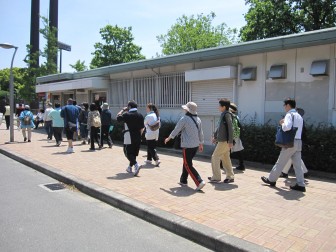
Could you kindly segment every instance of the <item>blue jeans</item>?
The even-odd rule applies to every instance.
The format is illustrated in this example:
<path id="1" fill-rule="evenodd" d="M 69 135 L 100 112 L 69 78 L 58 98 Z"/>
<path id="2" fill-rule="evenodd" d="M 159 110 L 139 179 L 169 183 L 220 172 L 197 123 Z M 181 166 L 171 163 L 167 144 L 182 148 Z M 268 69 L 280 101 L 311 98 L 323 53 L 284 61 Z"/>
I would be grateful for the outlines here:
<path id="1" fill-rule="evenodd" d="M 51 120 L 49 121 L 45 121 L 44 124 L 45 129 L 48 136 L 48 139 L 52 139 L 53 133 L 52 122 Z"/>

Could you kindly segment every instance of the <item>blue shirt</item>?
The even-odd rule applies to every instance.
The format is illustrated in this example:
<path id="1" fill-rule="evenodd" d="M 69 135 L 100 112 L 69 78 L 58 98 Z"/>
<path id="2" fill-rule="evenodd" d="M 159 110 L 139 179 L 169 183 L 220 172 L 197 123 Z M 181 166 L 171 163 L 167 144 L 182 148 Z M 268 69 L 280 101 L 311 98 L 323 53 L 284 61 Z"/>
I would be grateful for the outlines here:
<path id="1" fill-rule="evenodd" d="M 52 123 L 53 127 L 64 127 L 64 120 L 61 116 L 61 108 L 56 108 L 49 113 L 49 117 L 52 119 Z"/>

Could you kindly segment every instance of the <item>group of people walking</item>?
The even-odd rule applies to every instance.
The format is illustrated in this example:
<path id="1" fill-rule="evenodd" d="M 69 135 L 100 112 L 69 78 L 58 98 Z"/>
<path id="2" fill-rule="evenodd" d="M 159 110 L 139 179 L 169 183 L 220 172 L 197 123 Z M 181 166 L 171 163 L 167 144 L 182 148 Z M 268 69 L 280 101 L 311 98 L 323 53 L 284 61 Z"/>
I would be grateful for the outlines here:
<path id="1" fill-rule="evenodd" d="M 97 148 L 102 148 L 105 139 L 110 149 L 113 145 L 110 135 L 112 128 L 112 116 L 108 104 L 104 103 L 101 107 L 94 104 L 84 103 L 79 107 L 74 100 L 69 99 L 63 109 L 57 102 L 52 109 L 52 103 L 48 103 L 43 118 L 49 141 L 54 134 L 57 147 L 61 144 L 63 130 L 68 141 L 67 153 L 74 153 L 73 140 L 79 128 L 83 144 L 90 143 L 90 150 L 95 151 L 95 143 L 99 144 Z M 142 166 L 137 160 L 144 131 L 147 144 L 147 159 L 144 164 L 150 164 L 154 161 L 157 167 L 161 162 L 157 153 L 156 148 L 159 135 L 159 130 L 161 123 L 158 108 L 152 103 L 147 104 L 145 118 L 138 110 L 138 106 L 135 101 L 131 101 L 117 114 L 116 121 L 124 123 L 123 137 L 124 141 L 124 153 L 129 162 L 126 171 L 137 176 Z M 208 183 L 221 183 L 221 165 L 225 171 L 224 183 L 234 183 L 235 178 L 230 156 L 232 152 L 238 153 L 239 165 L 236 170 L 245 170 L 242 153 L 243 147 L 239 132 L 242 128 L 237 115 L 237 106 L 226 99 L 220 99 L 218 105 L 220 116 L 212 141 L 216 146 L 211 158 L 212 175 L 208 177 Z M 185 112 L 168 137 L 164 141 L 166 145 L 171 139 L 180 138 L 183 158 L 182 172 L 179 182 L 180 186 L 187 186 L 189 174 L 195 184 L 197 192 L 207 185 L 193 165 L 193 159 L 198 151 L 203 152 L 204 137 L 201 120 L 197 114 L 197 103 L 189 102 L 181 107 Z M 290 130 L 293 126 L 298 128 L 296 133 L 293 147 L 282 148 L 278 159 L 268 177 L 261 177 L 262 181 L 271 186 L 275 186 L 278 178 L 283 177 L 289 172 L 284 168 L 293 162 L 297 182 L 291 189 L 305 192 L 304 170 L 305 166 L 301 159 L 303 119 L 296 109 L 296 103 L 294 99 L 285 99 L 284 104 L 286 115 L 279 123 L 284 131 Z M 19 115 L 24 141 L 31 142 L 31 130 L 34 126 L 33 116 L 28 105 L 25 105 L 24 109 Z M 28 131 L 28 139 L 26 133 Z"/>

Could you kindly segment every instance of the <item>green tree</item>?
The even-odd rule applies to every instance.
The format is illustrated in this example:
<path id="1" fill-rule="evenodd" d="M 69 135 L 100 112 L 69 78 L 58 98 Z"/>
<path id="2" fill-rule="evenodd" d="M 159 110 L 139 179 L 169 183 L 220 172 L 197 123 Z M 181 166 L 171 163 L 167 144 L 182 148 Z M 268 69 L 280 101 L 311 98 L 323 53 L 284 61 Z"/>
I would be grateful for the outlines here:
<path id="1" fill-rule="evenodd" d="M 226 24 L 222 23 L 217 26 L 213 26 L 212 22 L 216 16 L 214 12 L 207 15 L 200 14 L 195 17 L 194 15 L 188 17 L 185 15 L 177 19 L 177 23 L 172 26 L 165 35 L 160 35 L 156 37 L 162 49 L 162 53 L 165 55 L 169 55 L 186 52 L 225 45 L 231 44 L 237 42 L 236 34 L 238 30 L 228 28 Z"/>
<path id="2" fill-rule="evenodd" d="M 134 38 L 132 34 L 132 27 L 125 28 L 121 28 L 116 25 L 114 26 L 108 25 L 103 28 L 99 30 L 104 43 L 100 42 L 94 44 L 95 51 L 91 54 L 94 56 L 91 62 L 90 67 L 91 69 L 106 66 L 123 63 L 144 59 L 145 59 L 145 56 L 141 55 L 141 47 L 134 44 Z"/>
<path id="3" fill-rule="evenodd" d="M 26 73 L 27 68 L 19 68 L 15 67 L 13 68 L 14 84 L 14 89 L 16 93 L 19 93 L 20 88 L 25 85 L 25 81 L 24 77 Z M 0 70 L 0 90 L 4 91 L 2 92 L 4 93 L 8 93 L 8 97 L 9 95 L 9 90 L 10 74 L 10 70 L 9 68 L 5 68 L 5 69 Z"/>
<path id="4" fill-rule="evenodd" d="M 55 56 L 55 54 L 57 58 L 58 49 L 56 33 L 57 33 L 57 29 L 54 27 L 50 27 L 49 24 L 49 20 L 45 17 L 41 16 L 42 21 L 44 28 L 40 29 L 40 33 L 44 36 L 43 37 L 47 42 L 45 46 L 43 51 L 40 50 L 40 56 L 44 57 L 47 60 L 41 66 L 43 74 L 48 75 L 57 73 L 57 65 L 54 60 Z M 32 58 L 38 56 L 36 55 L 32 57 L 31 56 L 31 60 L 35 60 Z"/>
<path id="5" fill-rule="evenodd" d="M 318 1 L 314 0 L 292 0 L 293 7 L 294 11 L 298 14 L 302 28 L 302 30 L 307 31 L 316 30 L 333 27 L 336 25 L 336 0 L 322 0 Z"/>
<path id="6" fill-rule="evenodd" d="M 70 68 L 71 67 L 77 71 L 77 72 L 84 71 L 88 69 L 86 65 L 85 67 L 85 61 L 82 61 L 82 62 L 79 60 L 78 59 L 74 65 L 70 64 Z"/>
<path id="7" fill-rule="evenodd" d="M 320 1 L 312 0 L 245 0 L 246 4 L 251 6 L 244 16 L 247 23 L 240 31 L 240 37 L 242 41 L 249 41 L 291 34 L 307 31 L 316 30 L 335 26 L 336 22 L 336 0 L 324 0 Z"/>

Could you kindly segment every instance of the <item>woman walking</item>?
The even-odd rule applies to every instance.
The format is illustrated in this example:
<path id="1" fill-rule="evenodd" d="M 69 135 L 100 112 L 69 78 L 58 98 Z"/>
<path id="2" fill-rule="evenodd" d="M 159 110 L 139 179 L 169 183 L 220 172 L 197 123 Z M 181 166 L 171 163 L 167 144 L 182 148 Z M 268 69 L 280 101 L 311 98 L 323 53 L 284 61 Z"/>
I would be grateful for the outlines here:
<path id="1" fill-rule="evenodd" d="M 24 142 L 26 142 L 27 140 L 26 130 L 28 132 L 28 142 L 31 142 L 32 128 L 36 127 L 35 126 L 33 122 L 33 114 L 30 110 L 30 106 L 29 105 L 25 105 L 24 109 L 21 113 L 19 117 L 20 122 L 20 126 L 22 130 L 22 133 L 24 138 Z"/>
<path id="2" fill-rule="evenodd" d="M 100 115 L 98 109 L 98 108 L 95 103 L 91 103 L 93 104 L 90 104 L 90 111 L 88 114 L 87 128 L 90 130 L 90 150 L 94 151 L 95 149 L 95 142 L 97 142 L 100 149 L 101 147 L 100 142 L 98 138 L 98 134 L 100 130 L 101 122 Z"/>
<path id="3" fill-rule="evenodd" d="M 203 136 L 202 124 L 200 119 L 197 115 L 197 104 L 193 102 L 189 102 L 181 107 L 187 112 L 178 122 L 174 129 L 171 133 L 168 138 L 165 139 L 165 145 L 170 139 L 174 139 L 181 131 L 181 146 L 183 154 L 183 169 L 179 184 L 182 186 L 187 186 L 187 179 L 189 174 L 197 186 L 196 191 L 201 190 L 205 186 L 205 182 L 202 179 L 197 171 L 193 166 L 193 159 L 199 149 L 200 153 L 203 151 L 204 135 Z"/>
<path id="4" fill-rule="evenodd" d="M 159 135 L 160 120 L 159 116 L 159 112 L 157 108 L 154 104 L 150 103 L 148 103 L 146 107 L 146 110 L 147 114 L 144 120 L 144 123 L 146 130 L 145 136 L 147 144 L 147 160 L 144 162 L 147 164 L 152 164 L 152 158 L 155 162 L 155 165 L 159 167 L 160 163 L 161 163 L 157 154 L 156 148 Z"/>

